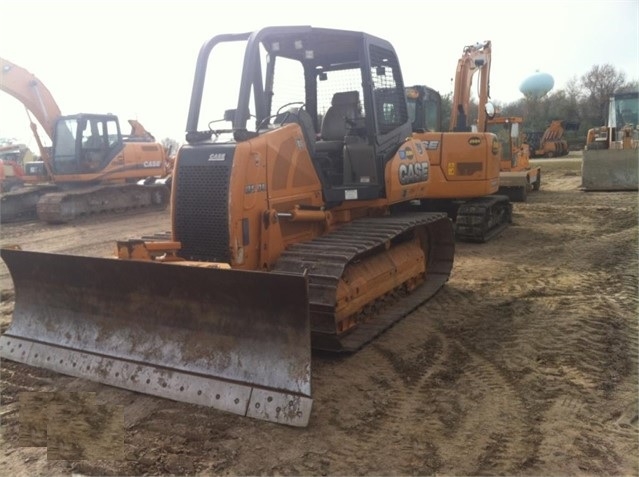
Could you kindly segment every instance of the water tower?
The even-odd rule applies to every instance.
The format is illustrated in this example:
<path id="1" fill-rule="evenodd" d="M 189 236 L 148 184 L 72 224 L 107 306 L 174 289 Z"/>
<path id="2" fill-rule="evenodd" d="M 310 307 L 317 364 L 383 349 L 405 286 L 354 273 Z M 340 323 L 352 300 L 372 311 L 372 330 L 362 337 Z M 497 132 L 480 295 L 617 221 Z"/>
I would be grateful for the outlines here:
<path id="1" fill-rule="evenodd" d="M 554 86 L 554 79 L 550 74 L 537 71 L 525 79 L 524 79 L 519 88 L 527 99 L 539 99 L 546 95 Z"/>

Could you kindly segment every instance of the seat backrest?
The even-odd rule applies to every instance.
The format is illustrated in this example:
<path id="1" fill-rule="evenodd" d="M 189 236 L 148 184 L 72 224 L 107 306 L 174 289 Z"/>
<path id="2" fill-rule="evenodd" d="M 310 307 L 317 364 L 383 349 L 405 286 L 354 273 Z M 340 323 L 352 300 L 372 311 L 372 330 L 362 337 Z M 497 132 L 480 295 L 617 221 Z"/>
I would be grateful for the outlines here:
<path id="1" fill-rule="evenodd" d="M 275 124 L 279 124 L 283 125 L 289 123 L 295 123 L 299 124 L 302 130 L 308 151 L 312 157 L 315 153 L 315 131 L 312 118 L 308 112 L 302 107 L 298 108 L 292 108 L 288 111 L 279 115 L 273 122 Z"/>
<path id="2" fill-rule="evenodd" d="M 360 115 L 359 106 L 359 91 L 342 92 L 335 93 L 331 102 L 331 106 L 326 112 L 322 123 L 320 136 L 324 140 L 328 141 L 343 140 L 347 133 L 348 127 L 346 119 L 354 119 Z"/>

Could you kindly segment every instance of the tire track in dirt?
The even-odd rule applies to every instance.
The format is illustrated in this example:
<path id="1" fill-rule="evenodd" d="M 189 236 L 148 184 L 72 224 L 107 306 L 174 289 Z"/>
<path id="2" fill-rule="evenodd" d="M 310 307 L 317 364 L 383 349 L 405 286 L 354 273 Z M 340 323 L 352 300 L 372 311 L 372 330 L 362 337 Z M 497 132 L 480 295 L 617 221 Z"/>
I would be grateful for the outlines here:
<path id="1" fill-rule="evenodd" d="M 518 224 L 537 247 L 524 256 L 500 276 L 483 277 L 481 273 L 466 274 L 462 267 L 460 283 L 476 289 L 481 297 L 474 300 L 475 315 L 486 316 L 491 308 L 494 314 L 486 326 L 476 321 L 467 322 L 459 335 L 463 343 L 475 347 L 480 343 L 494 348 L 494 363 L 515 381 L 531 412 L 540 423 L 538 461 L 532 469 L 562 468 L 568 473 L 600 473 L 631 474 L 638 470 L 626 467 L 623 449 L 630 453 L 636 451 L 637 429 L 636 369 L 639 346 L 637 335 L 637 207 L 612 207 L 593 205 L 585 208 L 585 218 L 579 215 L 582 208 L 553 204 L 542 206 L 525 204 L 527 222 Z M 443 310 L 455 305 L 464 293 L 447 293 Z M 535 229 L 536 216 L 550 224 L 541 233 Z M 500 251 L 508 251 L 518 245 L 508 241 Z M 618 440 L 617 449 L 608 444 L 610 438 Z M 617 406 L 601 406 L 602 402 L 611 401 Z M 497 249 L 494 258 L 499 259 L 500 253 Z M 557 227 L 553 228 L 553 216 Z"/>
<path id="2" fill-rule="evenodd" d="M 636 417 L 637 413 L 636 395 L 637 343 L 637 326 L 632 324 L 623 313 L 614 310 L 619 308 L 611 297 L 597 297 L 589 315 L 574 316 L 561 325 L 547 331 L 565 337 L 554 341 L 554 346 L 546 346 L 544 353 L 545 362 L 538 369 L 547 385 L 556 390 L 556 397 L 552 399 L 543 419 L 543 433 L 545 437 L 540 449 L 540 455 L 547 466 L 560 465 L 569 473 L 628 475 L 633 471 L 623 467 L 624 455 L 623 448 L 632 453 L 637 439 Z M 600 456 L 592 443 L 600 441 L 602 435 L 617 442 L 615 449 L 601 441 L 601 449 L 607 449 Z M 589 302 L 584 296 L 583 303 Z"/>
<path id="3" fill-rule="evenodd" d="M 548 468 L 573 466 L 569 472 L 616 473 L 625 474 L 629 469 L 622 468 L 623 456 L 610 447 L 600 456 L 592 443 L 597 441 L 599 434 L 619 434 L 620 446 L 631 452 L 636 441 L 636 378 L 638 342 L 637 338 L 636 289 L 627 282 L 636 281 L 636 272 L 625 273 L 618 279 L 599 270 L 584 271 L 586 267 L 563 267 L 559 269 L 538 269 L 520 265 L 514 267 L 512 276 L 522 278 L 505 281 L 497 293 L 484 295 L 474 301 L 475 315 L 487 317 L 490 309 L 494 314 L 486 325 L 476 322 L 466 323 L 468 331 L 459 334 L 464 343 L 476 346 L 480 342 L 495 349 L 495 363 L 509 375 L 515 376 L 520 394 L 531 396 L 530 403 L 536 403 L 533 410 L 542 426 L 539 435 L 545 437 L 540 444 L 538 462 Z M 445 293 L 446 300 L 443 309 L 448 309 L 460 300 L 460 293 Z M 592 405 L 609 399 L 623 404 L 615 409 Z M 583 415 L 599 415 L 602 419 L 585 421 Z M 622 267 L 629 263 L 622 253 L 617 259 Z M 570 448 L 567 454 L 556 450 Z M 532 369 L 528 363 L 536 363 Z M 597 464 L 584 465 L 591 461 Z"/>
<path id="4" fill-rule="evenodd" d="M 456 453 L 466 453 L 473 448 L 475 442 L 489 436 L 481 453 L 472 459 L 478 463 L 474 468 L 462 469 L 465 475 L 504 474 L 518 473 L 533 466 L 538 460 L 538 444 L 541 439 L 538 423 L 539 410 L 537 405 L 532 405 L 527 387 L 521 385 L 520 380 L 526 375 L 529 363 L 519 348 L 511 352 L 506 362 L 501 360 L 509 338 L 524 323 L 533 319 L 532 314 L 537 311 L 525 301 L 491 297 L 490 293 L 470 293 L 460 288 L 448 287 L 437 302 L 438 310 L 429 309 L 429 314 L 436 314 L 438 326 L 473 358 L 472 362 L 465 365 L 464 372 L 474 377 L 467 385 L 456 388 L 455 393 L 465 393 L 471 397 L 470 405 L 476 405 L 478 398 L 474 393 L 486 387 L 481 393 L 485 400 L 480 408 L 472 416 L 477 416 L 466 432 L 474 437 L 468 442 L 457 436 L 461 443 Z M 520 346 L 530 351 L 533 341 L 521 340 Z M 483 429 L 481 436 L 477 436 L 473 429 Z M 456 443 L 450 442 L 445 447 L 455 447 Z"/>
<path id="5" fill-rule="evenodd" d="M 432 316 L 440 314 L 434 304 L 445 300 L 448 290 L 444 290 L 424 308 L 412 314 L 360 353 L 368 355 L 362 359 L 375 363 L 374 369 L 370 369 L 368 379 L 380 389 L 385 387 L 392 390 L 390 399 L 384 400 L 371 420 L 356 419 L 357 424 L 353 427 L 343 426 L 345 433 L 372 443 L 377 452 L 370 456 L 371 468 L 375 472 L 431 474 L 452 472 L 463 475 L 513 473 L 535 460 L 537 436 L 531 430 L 535 424 L 529 420 L 524 404 L 507 378 L 486 358 L 465 346 L 452 335 L 436 326 L 442 324 Z M 445 315 L 456 314 L 473 306 L 471 302 L 455 296 L 456 309 L 445 306 Z M 397 449 L 401 449 L 405 467 L 384 467 Z M 461 454 L 465 455 L 465 465 L 460 465 L 457 457 Z M 486 429 L 479 437 L 474 430 L 479 428 Z M 343 436 L 339 445 L 344 448 Z M 339 457 L 348 459 L 348 453 Z"/>

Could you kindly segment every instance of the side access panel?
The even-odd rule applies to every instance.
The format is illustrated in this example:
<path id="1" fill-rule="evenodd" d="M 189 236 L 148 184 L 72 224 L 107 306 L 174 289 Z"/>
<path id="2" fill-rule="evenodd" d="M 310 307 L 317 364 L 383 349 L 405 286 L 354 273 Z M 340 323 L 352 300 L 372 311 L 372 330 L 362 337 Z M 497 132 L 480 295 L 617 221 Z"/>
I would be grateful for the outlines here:
<path id="1" fill-rule="evenodd" d="M 639 180 L 639 149 L 627 149 L 623 150 L 607 149 L 605 150 L 584 150 L 582 164 L 582 189 L 586 191 L 633 191 L 638 190 Z"/>
<path id="2" fill-rule="evenodd" d="M 11 325 L 0 339 L 0 356 L 18 362 L 131 390 L 293 426 L 307 426 L 311 408 L 311 360 L 308 285 L 306 276 L 216 269 L 156 262 L 83 257 L 4 249 L 0 253 L 10 272 L 15 286 L 15 306 Z"/>

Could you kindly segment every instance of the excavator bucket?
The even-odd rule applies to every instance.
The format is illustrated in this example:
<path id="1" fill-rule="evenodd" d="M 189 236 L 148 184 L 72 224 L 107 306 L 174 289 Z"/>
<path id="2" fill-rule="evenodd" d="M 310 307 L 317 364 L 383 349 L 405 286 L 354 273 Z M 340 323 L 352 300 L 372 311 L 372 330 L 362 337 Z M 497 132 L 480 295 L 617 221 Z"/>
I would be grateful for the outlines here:
<path id="1" fill-rule="evenodd" d="M 11 325 L 0 339 L 0 356 L 10 360 L 135 391 L 214 408 L 251 417 L 299 427 L 307 425 L 311 408 L 311 352 L 307 277 L 301 275 L 217 269 L 166 263 L 59 255 L 3 248 L 0 253 L 12 276 L 15 290 L 15 306 Z"/>

